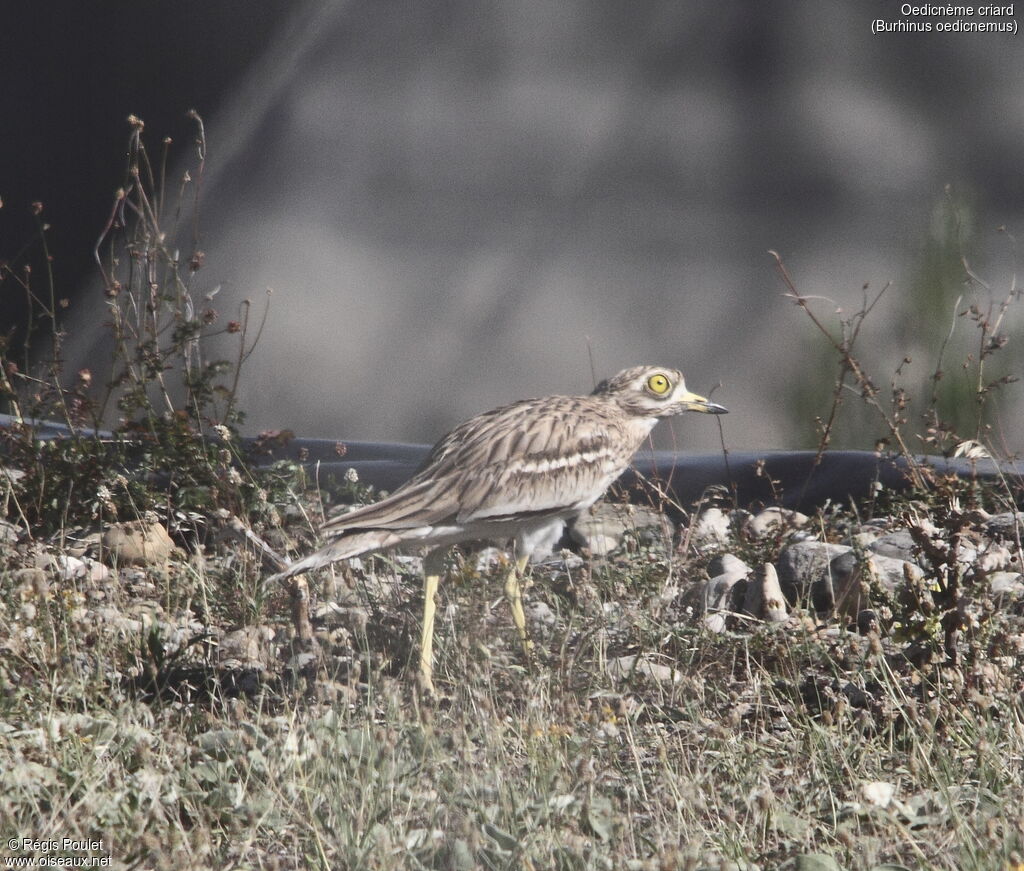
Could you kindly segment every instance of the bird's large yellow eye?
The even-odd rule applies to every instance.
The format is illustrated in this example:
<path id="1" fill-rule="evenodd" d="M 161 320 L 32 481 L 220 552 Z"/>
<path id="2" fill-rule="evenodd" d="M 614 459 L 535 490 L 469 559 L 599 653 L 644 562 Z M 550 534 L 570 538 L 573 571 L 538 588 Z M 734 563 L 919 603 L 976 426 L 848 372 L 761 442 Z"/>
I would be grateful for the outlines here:
<path id="1" fill-rule="evenodd" d="M 667 376 L 661 373 L 657 373 L 649 377 L 647 381 L 647 386 L 651 392 L 658 396 L 663 396 L 668 392 L 671 386 L 670 382 Z"/>

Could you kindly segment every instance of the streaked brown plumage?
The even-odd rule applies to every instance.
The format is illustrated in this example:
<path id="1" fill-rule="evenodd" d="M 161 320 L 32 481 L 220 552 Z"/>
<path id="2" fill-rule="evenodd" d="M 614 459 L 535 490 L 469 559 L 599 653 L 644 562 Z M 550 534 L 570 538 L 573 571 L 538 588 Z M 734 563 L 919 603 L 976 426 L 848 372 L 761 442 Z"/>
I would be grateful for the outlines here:
<path id="1" fill-rule="evenodd" d="M 591 506 L 622 473 L 659 419 L 689 411 L 724 413 L 724 408 L 687 391 L 682 374 L 674 369 L 647 366 L 628 369 L 602 383 L 588 396 L 555 396 L 520 401 L 474 417 L 437 442 L 421 470 L 387 498 L 324 523 L 322 531 L 331 539 L 324 547 L 270 579 L 283 581 L 293 575 L 367 553 L 401 546 L 440 549 L 464 540 L 515 540 L 516 567 L 506 579 L 506 591 L 524 647 L 528 648 L 517 576 L 534 552 L 552 547 L 565 521 Z M 426 593 L 420 676 L 424 687 L 432 690 L 431 661 L 434 598 L 439 576 L 436 558 L 425 563 Z"/>

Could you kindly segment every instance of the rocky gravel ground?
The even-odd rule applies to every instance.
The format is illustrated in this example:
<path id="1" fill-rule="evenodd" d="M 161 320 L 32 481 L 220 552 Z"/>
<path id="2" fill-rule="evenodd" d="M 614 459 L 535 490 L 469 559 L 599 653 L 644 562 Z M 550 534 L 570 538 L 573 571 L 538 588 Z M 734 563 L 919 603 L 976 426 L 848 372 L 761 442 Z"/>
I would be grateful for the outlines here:
<path id="1" fill-rule="evenodd" d="M 1009 867 L 1022 852 L 1020 753 L 1024 743 L 1024 588 L 1019 512 L 962 505 L 953 497 L 903 501 L 883 516 L 704 507 L 676 524 L 667 512 L 608 499 L 572 525 L 559 552 L 534 567 L 524 596 L 537 662 L 524 662 L 497 577 L 510 556 L 494 546 L 454 553 L 440 594 L 435 675 L 442 698 L 422 700 L 413 689 L 422 598 L 418 555 L 359 559 L 315 576 L 311 609 L 314 644 L 296 639 L 284 591 L 262 589 L 260 555 L 222 514 L 168 525 L 157 517 L 33 538 L 14 522 L 0 523 L 0 746 L 4 832 L 68 832 L 98 838 L 123 867 L 160 867 L 156 852 L 196 867 L 303 867 L 313 854 L 329 867 L 773 867 L 817 857 L 825 868 L 934 864 L 938 867 Z M 450 752 L 458 734 L 474 788 L 431 781 L 385 817 L 373 813 L 343 838 L 337 822 L 350 802 L 366 802 L 370 783 L 393 791 L 406 775 L 383 769 Z M 352 750 L 313 753 L 312 747 L 338 740 L 340 721 L 347 736 L 373 734 L 376 775 L 360 764 L 358 796 L 335 784 L 339 806 L 310 818 L 296 805 L 295 766 L 352 764 Z M 477 793 L 497 788 L 483 771 L 498 770 L 530 796 L 535 817 Z M 839 784 L 791 754 L 813 734 L 820 743 L 807 757 L 843 757 Z M 1017 772 L 994 784 L 981 775 L 980 747 Z M 310 533 L 259 530 L 273 545 L 307 546 Z M 536 740 L 558 750 L 546 787 L 537 754 Z M 292 741 L 304 746 L 286 766 L 278 757 Z M 942 760 L 949 777 L 919 775 Z M 958 745 L 969 716 L 972 746 Z M 95 768 L 113 758 L 116 778 Z M 760 835 L 742 835 L 758 819 Z"/>

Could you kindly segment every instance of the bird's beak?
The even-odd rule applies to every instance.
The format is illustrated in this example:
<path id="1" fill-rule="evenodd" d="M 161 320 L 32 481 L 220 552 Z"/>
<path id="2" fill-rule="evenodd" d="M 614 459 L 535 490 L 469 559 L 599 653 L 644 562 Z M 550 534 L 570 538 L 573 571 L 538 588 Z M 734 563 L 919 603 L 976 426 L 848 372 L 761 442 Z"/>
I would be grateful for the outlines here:
<path id="1" fill-rule="evenodd" d="M 723 414 L 728 413 L 728 409 L 716 403 L 710 401 L 705 397 L 692 393 L 687 392 L 680 397 L 679 401 L 683 406 L 686 411 L 690 411 L 711 414 Z"/>

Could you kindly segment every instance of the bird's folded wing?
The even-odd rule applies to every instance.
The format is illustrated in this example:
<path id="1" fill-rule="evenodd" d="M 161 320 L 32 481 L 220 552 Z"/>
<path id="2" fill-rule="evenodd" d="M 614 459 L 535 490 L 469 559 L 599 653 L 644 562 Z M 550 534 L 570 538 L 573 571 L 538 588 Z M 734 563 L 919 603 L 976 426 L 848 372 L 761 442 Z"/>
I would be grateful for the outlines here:
<path id="1" fill-rule="evenodd" d="M 625 468 L 636 446 L 633 434 L 599 407 L 581 410 L 580 405 L 589 402 L 587 397 L 549 397 L 543 400 L 527 400 L 481 415 L 455 429 L 434 447 L 423 468 L 412 479 L 384 500 L 333 519 L 322 528 L 326 534 L 339 534 L 351 529 L 409 529 L 445 523 L 468 525 L 477 522 L 496 522 L 572 512 L 593 503 Z"/>
<path id="2" fill-rule="evenodd" d="M 430 480 L 414 478 L 383 500 L 354 510 L 331 519 L 321 527 L 324 534 L 338 534 L 350 529 L 408 529 L 438 524 L 455 516 L 459 510 L 454 490 L 456 482 L 450 475 L 439 479 Z"/>
<path id="3" fill-rule="evenodd" d="M 581 422 L 573 409 L 552 408 L 540 415 L 524 403 L 506 409 L 488 420 L 490 432 L 470 433 L 461 441 L 450 440 L 435 466 L 456 478 L 457 521 L 462 524 L 569 513 L 594 502 L 622 471 L 632 453 L 618 429 L 608 420 L 599 418 Z"/>

